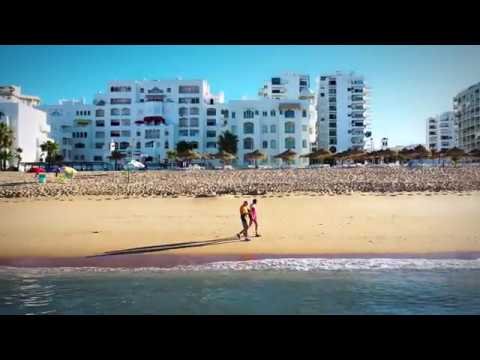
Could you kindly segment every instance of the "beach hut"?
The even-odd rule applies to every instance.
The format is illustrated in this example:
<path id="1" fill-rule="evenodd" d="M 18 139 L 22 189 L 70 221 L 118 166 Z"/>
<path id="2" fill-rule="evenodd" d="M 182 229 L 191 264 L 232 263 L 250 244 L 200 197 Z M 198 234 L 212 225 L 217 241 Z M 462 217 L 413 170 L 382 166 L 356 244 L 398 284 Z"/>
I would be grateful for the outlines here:
<path id="1" fill-rule="evenodd" d="M 256 168 L 258 168 L 257 160 L 262 160 L 266 158 L 266 155 L 260 151 L 259 150 L 255 150 L 255 151 L 246 154 L 245 156 L 247 160 L 249 160 L 254 161 L 255 167 Z"/>

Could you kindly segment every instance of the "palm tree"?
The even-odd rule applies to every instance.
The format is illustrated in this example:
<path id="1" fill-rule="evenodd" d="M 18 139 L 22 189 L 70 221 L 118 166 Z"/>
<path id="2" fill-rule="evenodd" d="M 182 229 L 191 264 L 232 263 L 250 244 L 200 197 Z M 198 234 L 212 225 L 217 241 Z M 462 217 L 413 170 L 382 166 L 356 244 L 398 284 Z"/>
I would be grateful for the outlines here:
<path id="1" fill-rule="evenodd" d="M 218 151 L 221 152 L 226 152 L 233 155 L 236 155 L 238 148 L 237 150 L 238 140 L 238 136 L 227 130 L 222 134 L 218 137 Z"/>
<path id="2" fill-rule="evenodd" d="M 11 148 L 13 144 L 14 138 L 14 134 L 12 129 L 8 125 L 4 123 L 0 123 L 0 146 L 1 158 L 0 156 L 1 166 L 2 170 L 6 170 L 6 165 L 7 161 L 11 160 L 12 156 L 11 152 Z"/>
<path id="3" fill-rule="evenodd" d="M 114 170 L 117 170 L 117 166 L 118 160 L 122 160 L 126 155 L 117 150 L 113 150 L 109 158 L 114 161 Z"/>
<path id="4" fill-rule="evenodd" d="M 56 143 L 52 141 L 49 140 L 44 143 L 40 145 L 42 152 L 46 152 L 47 154 L 46 159 L 45 159 L 48 164 L 49 168 L 51 164 L 51 163 L 55 161 L 56 158 L 59 153 L 59 145 Z"/>

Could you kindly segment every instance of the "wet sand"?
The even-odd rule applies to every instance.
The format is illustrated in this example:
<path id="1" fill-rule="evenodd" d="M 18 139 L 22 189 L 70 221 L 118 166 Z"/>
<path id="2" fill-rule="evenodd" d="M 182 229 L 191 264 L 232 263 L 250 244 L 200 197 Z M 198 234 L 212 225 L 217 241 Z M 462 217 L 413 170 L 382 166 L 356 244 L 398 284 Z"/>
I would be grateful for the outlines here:
<path id="1" fill-rule="evenodd" d="M 269 194 L 257 197 L 261 237 L 248 242 L 237 241 L 234 234 L 240 230 L 238 209 L 243 199 L 252 200 L 251 196 L 225 196 L 210 198 L 132 198 L 107 196 L 87 197 L 72 197 L 59 200 L 0 199 L 0 264 L 11 265 L 128 266 L 165 266 L 202 261 L 245 260 L 257 258 L 299 256 L 305 257 L 332 256 L 432 256 L 436 254 L 470 254 L 480 252 L 480 192 L 452 193 L 424 193 L 415 194 L 397 193 L 381 195 L 373 193 L 355 193 L 351 195 L 287 194 Z M 122 250 L 122 254 L 91 258 L 84 257 Z"/>

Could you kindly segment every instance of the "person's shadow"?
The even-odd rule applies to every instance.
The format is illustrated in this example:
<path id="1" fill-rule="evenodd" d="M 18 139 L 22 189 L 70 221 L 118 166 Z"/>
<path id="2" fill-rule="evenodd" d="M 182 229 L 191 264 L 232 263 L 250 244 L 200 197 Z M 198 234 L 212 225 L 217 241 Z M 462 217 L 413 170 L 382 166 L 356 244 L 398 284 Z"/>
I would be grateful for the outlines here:
<path id="1" fill-rule="evenodd" d="M 87 256 L 87 258 L 99 257 L 117 255 L 122 255 L 155 252 L 171 250 L 194 247 L 199 247 L 217 245 L 234 242 L 239 242 L 243 241 L 236 238 L 229 237 L 231 238 L 224 238 L 212 240 L 200 241 L 178 243 L 174 243 L 161 245 L 150 246 L 131 248 L 111 251 L 105 252 L 101 254 L 91 256 Z"/>

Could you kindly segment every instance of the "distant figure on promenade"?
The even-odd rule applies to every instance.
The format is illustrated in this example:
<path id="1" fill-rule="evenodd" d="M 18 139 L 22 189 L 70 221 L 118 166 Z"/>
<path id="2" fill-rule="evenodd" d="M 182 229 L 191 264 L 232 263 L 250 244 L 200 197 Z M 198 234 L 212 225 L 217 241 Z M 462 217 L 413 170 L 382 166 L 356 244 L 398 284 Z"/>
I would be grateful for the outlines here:
<path id="1" fill-rule="evenodd" d="M 255 235 L 256 237 L 260 237 L 261 236 L 258 232 L 258 228 L 257 215 L 256 208 L 257 200 L 255 199 L 253 199 L 252 203 L 250 206 L 250 212 L 249 214 L 250 218 L 249 229 L 254 223 L 255 227 Z"/>
<path id="2" fill-rule="evenodd" d="M 246 202 L 245 200 L 240 208 L 240 216 L 243 229 L 238 233 L 237 234 L 237 238 L 240 240 L 242 234 L 244 235 L 245 239 L 245 241 L 251 241 L 248 237 L 248 230 L 249 226 L 247 220 L 248 215 L 249 217 L 250 211 L 247 200 Z"/>

